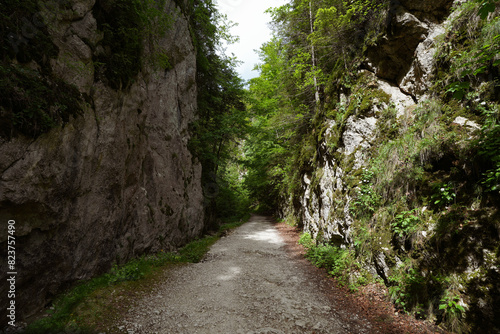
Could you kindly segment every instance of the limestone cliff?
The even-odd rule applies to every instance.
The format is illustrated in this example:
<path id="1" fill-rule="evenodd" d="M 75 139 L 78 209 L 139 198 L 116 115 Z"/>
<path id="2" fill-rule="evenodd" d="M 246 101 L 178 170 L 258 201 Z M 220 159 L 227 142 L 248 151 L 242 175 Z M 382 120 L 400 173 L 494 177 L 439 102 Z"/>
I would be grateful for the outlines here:
<path id="1" fill-rule="evenodd" d="M 194 119 L 196 111 L 196 57 L 186 17 L 179 11 L 174 1 L 167 1 L 164 9 L 169 16 L 167 33 L 157 41 L 169 63 L 160 68 L 143 60 L 152 52 L 145 41 L 141 69 L 125 88 L 115 87 L 99 71 L 101 55 L 110 52 L 103 43 L 106 15 L 96 16 L 106 10 L 109 1 L 91 0 L 73 0 L 65 3 L 53 2 L 59 8 L 55 12 L 46 7 L 27 17 L 27 22 L 44 17 L 44 29 L 59 51 L 48 66 L 52 75 L 77 87 L 85 102 L 79 115 L 71 116 L 66 123 L 36 137 L 23 135 L 3 136 L 0 140 L 0 218 L 2 229 L 0 240 L 1 258 L 6 259 L 7 242 L 6 227 L 8 220 L 16 220 L 16 287 L 17 321 L 29 316 L 47 303 L 54 295 L 78 280 L 87 279 L 131 258 L 149 252 L 174 249 L 199 236 L 203 229 L 203 199 L 201 183 L 201 166 L 195 162 L 187 147 L 189 137 L 188 126 Z M 2 323 L 5 323 L 6 298 L 1 297 Z M 2 261 L 1 280 L 5 282 L 6 262 Z M 1 284 L 0 295 L 7 296 L 6 285 Z M 37 68 L 34 60 L 26 67 Z"/>
<path id="2" fill-rule="evenodd" d="M 303 175 L 303 195 L 301 200 L 300 215 L 306 231 L 310 231 L 314 238 L 319 234 L 327 240 L 334 240 L 339 244 L 349 244 L 350 240 L 349 236 L 350 226 L 353 220 L 349 210 L 352 200 L 348 190 L 353 186 L 346 181 L 349 177 L 343 169 L 346 165 L 350 170 L 357 171 L 366 165 L 370 149 L 378 137 L 387 134 L 377 132 L 377 125 L 381 115 L 381 111 L 393 106 L 398 116 L 402 116 L 415 108 L 418 102 L 427 98 L 428 89 L 431 84 L 430 78 L 434 69 L 435 38 L 444 33 L 447 22 L 442 20 L 443 13 L 448 13 L 452 0 L 438 2 L 423 2 L 416 5 L 411 2 L 393 4 L 388 15 L 392 18 L 389 33 L 381 37 L 381 41 L 375 46 L 368 49 L 366 61 L 360 73 L 368 93 L 369 107 L 358 105 L 350 108 L 356 112 L 346 118 L 342 126 L 331 120 L 324 124 L 324 140 L 321 144 L 322 160 L 313 175 Z M 357 91 L 349 96 L 342 95 L 340 99 L 342 107 L 347 109 L 361 92 Z M 328 148 L 330 142 L 341 143 L 335 152 L 331 152 Z M 421 21 L 416 15 L 423 17 Z M 333 198 L 337 198 L 337 202 L 333 202 Z M 311 177 L 314 181 L 311 187 Z"/>
<path id="3" fill-rule="evenodd" d="M 488 59 L 483 68 L 478 69 L 482 54 L 491 48 L 493 32 L 483 36 L 498 23 L 498 5 L 492 5 L 489 19 L 482 22 L 478 15 L 477 2 L 458 1 L 391 1 L 386 32 L 365 50 L 363 63 L 359 67 L 357 82 L 338 94 L 339 103 L 316 130 L 317 145 L 314 163 L 302 176 L 301 189 L 297 197 L 284 200 L 281 215 L 294 218 L 317 242 L 333 244 L 352 251 L 357 263 L 362 263 L 362 268 L 350 274 L 353 285 L 361 275 L 380 278 L 387 286 L 396 305 L 405 311 L 444 324 L 452 331 L 467 332 L 478 329 L 490 333 L 500 330 L 497 307 L 500 288 L 499 254 L 500 236 L 497 178 L 484 179 L 492 165 L 485 157 L 498 148 L 498 143 L 486 146 L 495 132 L 482 123 L 491 115 L 498 115 L 498 68 Z M 467 77 L 471 70 L 451 64 L 468 52 L 472 55 L 468 65 L 481 75 Z M 478 41 L 475 51 L 469 51 L 471 38 Z"/>

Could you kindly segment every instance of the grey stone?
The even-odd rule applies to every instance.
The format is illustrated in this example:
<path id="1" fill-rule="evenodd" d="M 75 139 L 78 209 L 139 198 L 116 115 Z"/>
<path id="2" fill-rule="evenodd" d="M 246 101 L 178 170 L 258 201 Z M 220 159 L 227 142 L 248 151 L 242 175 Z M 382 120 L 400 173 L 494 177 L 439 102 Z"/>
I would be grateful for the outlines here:
<path id="1" fill-rule="evenodd" d="M 353 153 L 360 147 L 367 147 L 370 140 L 373 139 L 374 132 L 377 122 L 377 118 L 373 117 L 361 118 L 355 118 L 354 116 L 350 116 L 347 121 L 346 125 L 346 129 L 343 134 L 344 152 L 345 155 L 349 155 Z"/>
<path id="2" fill-rule="evenodd" d="M 452 124 L 461 126 L 466 128 L 471 131 L 480 130 L 481 128 L 477 123 L 468 119 L 464 117 L 458 116 L 452 123 Z"/>
<path id="3" fill-rule="evenodd" d="M 189 139 L 188 125 L 194 120 L 197 106 L 195 78 L 196 58 L 186 19 L 180 16 L 172 26 L 173 31 L 162 41 L 167 53 L 176 53 L 178 58 L 172 70 L 156 72 L 152 67 L 141 73 L 127 92 L 118 92 L 99 82 L 94 82 L 91 50 L 81 38 L 95 36 L 97 27 L 90 13 L 94 1 L 74 1 L 75 8 L 81 9 L 77 16 L 84 19 L 73 24 L 64 18 L 49 29 L 54 42 L 60 47 L 59 58 L 51 63 L 54 73 L 75 84 L 93 100 L 93 106 L 87 106 L 82 116 L 72 119 L 63 127 L 56 128 L 34 140 L 20 137 L 0 142 L 0 221 L 16 220 L 17 263 L 16 300 L 18 320 L 31 315 L 47 303 L 57 293 L 77 280 L 88 279 L 109 269 L 113 262 L 122 263 L 143 253 L 174 250 L 201 234 L 204 227 L 203 200 L 201 180 L 201 166 L 192 156 L 187 147 Z M 1 249 L 6 249 L 6 235 L 0 234 Z M 1 310 L 6 310 L 7 299 L 3 298 L 0 303 Z M 79 72 L 71 66 L 77 64 L 86 70 Z M 1 295 L 7 295 L 5 283 L 0 289 Z M 5 280 L 4 270 L 0 279 Z"/>
<path id="4" fill-rule="evenodd" d="M 402 80 L 400 86 L 402 90 L 414 96 L 420 97 L 425 94 L 430 87 L 432 79 L 432 74 L 435 63 L 436 41 L 435 43 L 437 37 L 444 34 L 445 32 L 443 25 L 432 25 L 425 40 L 416 47 L 414 59 L 409 71 Z"/>
<path id="5" fill-rule="evenodd" d="M 421 21 L 414 15 L 406 11 L 402 7 L 398 7 L 393 15 L 392 23 L 389 29 L 389 33 L 381 38 L 375 46 L 368 48 L 367 53 L 369 61 L 377 76 L 393 83 L 398 84 L 408 71 L 412 63 L 415 51 L 417 47 L 426 37 L 429 29 L 427 24 Z"/>

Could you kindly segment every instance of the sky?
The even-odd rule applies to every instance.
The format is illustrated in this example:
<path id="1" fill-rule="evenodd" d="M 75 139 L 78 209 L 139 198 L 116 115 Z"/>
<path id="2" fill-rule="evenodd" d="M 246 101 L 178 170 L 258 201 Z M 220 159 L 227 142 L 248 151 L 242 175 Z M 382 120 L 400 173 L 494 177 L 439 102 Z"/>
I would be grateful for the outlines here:
<path id="1" fill-rule="evenodd" d="M 255 50 L 259 50 L 263 43 L 268 42 L 271 38 L 271 31 L 268 24 L 271 20 L 270 15 L 263 12 L 270 7 L 277 7 L 286 4 L 289 0 L 217 0 L 218 9 L 222 13 L 227 14 L 228 19 L 238 24 L 238 26 L 233 27 L 231 31 L 232 35 L 239 36 L 240 42 L 228 46 L 226 53 L 230 54 L 234 53 L 238 60 L 245 62 L 236 69 L 242 79 L 248 80 L 254 77 L 258 76 L 258 72 L 253 70 L 254 66 L 259 62 L 259 57 Z"/>

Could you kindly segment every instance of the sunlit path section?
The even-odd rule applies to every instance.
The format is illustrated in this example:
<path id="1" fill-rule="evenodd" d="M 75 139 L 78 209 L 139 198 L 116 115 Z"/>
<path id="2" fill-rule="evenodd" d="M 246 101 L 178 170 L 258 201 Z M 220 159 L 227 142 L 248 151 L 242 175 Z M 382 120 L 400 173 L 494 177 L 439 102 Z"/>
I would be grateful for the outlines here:
<path id="1" fill-rule="evenodd" d="M 313 282 L 309 281 L 303 269 L 285 253 L 283 241 L 268 217 L 254 216 L 248 222 L 215 244 L 207 255 L 203 262 L 178 268 L 167 275 L 165 281 L 141 301 L 130 311 L 122 328 L 133 333 L 311 333 L 348 333 L 354 331 L 345 324 L 341 324 L 332 305 Z"/>

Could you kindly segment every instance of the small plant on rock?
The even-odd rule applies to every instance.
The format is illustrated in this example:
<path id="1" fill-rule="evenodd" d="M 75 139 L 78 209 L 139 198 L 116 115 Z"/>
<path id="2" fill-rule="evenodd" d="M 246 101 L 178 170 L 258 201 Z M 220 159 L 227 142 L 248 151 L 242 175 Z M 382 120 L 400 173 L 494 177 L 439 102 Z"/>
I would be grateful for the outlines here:
<path id="1" fill-rule="evenodd" d="M 462 319 L 465 312 L 465 308 L 461 304 L 460 296 L 447 293 L 440 301 L 439 310 L 443 311 L 443 320 L 447 325 L 453 332 L 462 333 L 463 327 Z"/>
<path id="2" fill-rule="evenodd" d="M 431 197 L 431 201 L 432 199 L 434 205 L 441 207 L 451 204 L 455 199 L 456 198 L 456 194 L 453 187 L 449 184 L 438 184 L 434 186 L 435 191 L 433 195 Z"/>
<path id="3" fill-rule="evenodd" d="M 421 220 L 420 219 L 415 209 L 408 211 L 404 211 L 397 215 L 396 214 L 395 220 L 390 224 L 395 234 L 399 235 L 399 237 L 403 237 L 414 231 Z"/>

